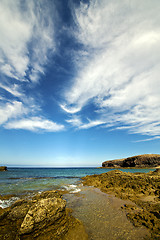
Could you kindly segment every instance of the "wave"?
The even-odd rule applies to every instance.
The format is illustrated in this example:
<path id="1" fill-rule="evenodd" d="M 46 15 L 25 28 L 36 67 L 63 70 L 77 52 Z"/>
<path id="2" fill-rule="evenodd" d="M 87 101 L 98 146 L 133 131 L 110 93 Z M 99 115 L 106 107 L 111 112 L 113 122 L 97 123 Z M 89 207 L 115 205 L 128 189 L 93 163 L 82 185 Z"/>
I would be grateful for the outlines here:
<path id="1" fill-rule="evenodd" d="M 12 180 L 31 180 L 34 179 L 32 180 L 39 179 L 78 179 L 81 177 L 73 176 L 56 176 L 54 177 L 11 177 L 7 179 Z"/>
<path id="2" fill-rule="evenodd" d="M 1 208 L 5 208 L 10 207 L 13 203 L 19 199 L 18 197 L 11 197 L 10 199 L 6 200 L 0 200 L 0 206 Z"/>
<path id="3" fill-rule="evenodd" d="M 71 193 L 77 193 L 81 191 L 81 190 L 77 185 L 69 184 L 71 185 L 63 186 L 67 191 L 69 191 Z"/>
<path id="4" fill-rule="evenodd" d="M 73 194 L 73 193 L 77 193 L 81 191 L 80 184 L 79 185 L 71 184 L 67 184 L 69 185 L 65 185 L 60 188 L 61 190 L 64 189 L 68 191 Z M 19 197 L 10 197 L 12 198 L 5 200 L 1 200 L 0 198 L 0 206 L 1 208 L 5 208 L 9 207 L 16 201 L 20 199 Z M 33 190 L 33 192 L 31 191 L 31 195 L 29 195 L 29 191 L 24 192 L 27 193 L 28 193 L 28 197 L 31 196 L 32 196 L 32 194 L 35 194 Z M 45 190 L 39 190 L 38 193 L 41 193 Z M 55 189 L 58 189 L 58 185 L 57 188 Z"/>

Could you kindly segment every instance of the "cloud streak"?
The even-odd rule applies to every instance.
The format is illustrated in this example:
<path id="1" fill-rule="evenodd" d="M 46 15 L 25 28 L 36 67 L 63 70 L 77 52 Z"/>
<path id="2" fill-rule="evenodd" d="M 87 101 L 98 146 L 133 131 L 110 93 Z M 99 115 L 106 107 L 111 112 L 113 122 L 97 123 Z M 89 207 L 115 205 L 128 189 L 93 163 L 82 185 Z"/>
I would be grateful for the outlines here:
<path id="1" fill-rule="evenodd" d="M 64 130 L 64 126 L 53 122 L 54 121 L 47 120 L 40 117 L 33 117 L 29 119 L 22 119 L 8 122 L 10 123 L 5 124 L 5 128 L 8 129 L 23 129 L 32 131 L 37 132 L 37 131 L 54 132 L 60 131 Z"/>
<path id="2" fill-rule="evenodd" d="M 43 66 L 47 61 L 47 55 L 48 51 L 54 49 L 54 42 L 53 23 L 49 15 L 49 9 L 42 5 L 42 1 L 34 2 L 36 1 L 23 1 L 23 3 L 18 0 L 14 2 L 10 0 L 2 0 L 0 6 L 0 32 L 1 36 L 0 41 L 0 69 L 2 73 L 9 77 L 11 77 L 21 81 L 24 80 L 37 81 L 39 74 L 43 73 Z"/>
<path id="3" fill-rule="evenodd" d="M 1 105 L 0 112 L 0 124 L 4 124 L 6 122 L 11 118 L 17 117 L 21 116 L 21 115 L 26 113 L 27 110 L 23 107 L 22 103 L 17 101 L 12 101 L 14 102 L 10 103 L 9 102 L 5 104 Z"/>
<path id="4" fill-rule="evenodd" d="M 44 75 L 46 65 L 49 59 L 49 55 L 53 54 L 56 49 L 54 29 L 54 22 L 52 16 L 54 13 L 54 20 L 56 16 L 54 3 L 50 6 L 48 1 L 35 1 L 31 0 L 23 1 L 18 0 L 14 1 L 8 0 L 2 0 L 0 4 L 0 78 L 1 76 L 0 90 L 3 96 L 0 100 L 0 124 L 7 129 L 24 129 L 34 131 L 42 130 L 51 132 L 64 130 L 64 126 L 53 121 L 49 120 L 42 116 L 42 113 L 40 104 L 33 95 L 25 90 L 34 88 L 40 81 L 41 75 Z"/>
<path id="5" fill-rule="evenodd" d="M 86 51 L 87 55 L 80 55 L 77 57 L 81 60 L 79 65 L 75 59 L 75 64 L 77 64 L 77 74 L 72 83 L 65 93 L 65 108 L 63 108 L 66 112 L 81 115 L 84 119 L 83 110 L 84 107 L 94 103 L 93 113 L 97 113 L 96 118 L 92 117 L 93 124 L 90 122 L 87 126 L 87 120 L 82 123 L 79 127 L 80 129 L 84 123 L 84 128 L 93 127 L 95 122 L 104 123 L 118 127 L 127 127 L 130 133 L 137 133 L 145 135 L 155 136 L 160 134 L 160 83 L 159 79 L 160 71 L 160 56 L 159 52 L 160 46 L 160 28 L 159 30 L 160 17 L 158 13 L 160 9 L 159 1 L 136 1 L 132 2 L 128 1 L 119 2 L 115 0 L 110 2 L 104 0 L 100 1 L 96 0 L 87 4 L 81 3 L 80 7 L 77 7 L 74 14 L 74 20 L 78 29 L 75 34 L 77 41 L 82 44 L 82 50 Z"/>

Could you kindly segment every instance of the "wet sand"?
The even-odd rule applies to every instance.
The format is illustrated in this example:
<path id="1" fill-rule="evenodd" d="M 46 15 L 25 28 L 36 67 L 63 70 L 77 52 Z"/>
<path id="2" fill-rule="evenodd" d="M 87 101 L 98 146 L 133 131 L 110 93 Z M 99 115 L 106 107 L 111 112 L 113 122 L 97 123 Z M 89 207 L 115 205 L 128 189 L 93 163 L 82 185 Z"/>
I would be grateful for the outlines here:
<path id="1" fill-rule="evenodd" d="M 89 237 L 89 240 L 135 240 L 150 239 L 150 233 L 146 228 L 142 227 L 134 227 L 132 223 L 127 219 L 125 211 L 120 208 L 125 204 L 130 202 L 129 201 L 125 201 L 108 194 L 102 192 L 98 189 L 91 187 L 83 187 L 81 192 L 77 194 L 65 194 L 64 197 L 67 201 L 67 207 L 72 208 L 73 212 L 72 215 L 82 221 L 85 227 Z"/>

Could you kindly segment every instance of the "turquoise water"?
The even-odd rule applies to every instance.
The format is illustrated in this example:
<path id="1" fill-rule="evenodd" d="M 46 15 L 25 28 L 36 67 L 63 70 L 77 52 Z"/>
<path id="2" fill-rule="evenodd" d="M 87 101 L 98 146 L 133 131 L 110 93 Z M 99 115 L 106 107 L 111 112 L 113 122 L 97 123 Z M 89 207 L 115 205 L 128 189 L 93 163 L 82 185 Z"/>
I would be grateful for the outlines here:
<path id="1" fill-rule="evenodd" d="M 19 195 L 24 194 L 31 192 L 36 192 L 54 189 L 69 189 L 76 192 L 76 188 L 81 178 L 87 175 L 99 174 L 113 170 L 114 169 L 108 169 L 88 168 L 8 168 L 8 171 L 4 172 L 0 172 L 0 195 L 13 194 Z M 146 172 L 153 171 L 153 169 L 121 169 L 121 171 L 132 172 Z"/>

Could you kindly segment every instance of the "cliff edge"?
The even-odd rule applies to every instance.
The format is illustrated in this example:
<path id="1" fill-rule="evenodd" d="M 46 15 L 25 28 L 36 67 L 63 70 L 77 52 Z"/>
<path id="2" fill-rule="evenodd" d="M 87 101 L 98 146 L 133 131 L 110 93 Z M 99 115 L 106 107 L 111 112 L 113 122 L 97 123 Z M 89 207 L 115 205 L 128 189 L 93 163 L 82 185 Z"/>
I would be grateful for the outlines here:
<path id="1" fill-rule="evenodd" d="M 124 168 L 128 167 L 142 168 L 159 167 L 160 167 L 160 154 L 143 154 L 145 155 L 140 155 L 129 157 L 128 158 L 112 160 L 106 161 L 102 163 L 102 167 L 109 168 Z"/>

